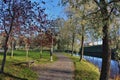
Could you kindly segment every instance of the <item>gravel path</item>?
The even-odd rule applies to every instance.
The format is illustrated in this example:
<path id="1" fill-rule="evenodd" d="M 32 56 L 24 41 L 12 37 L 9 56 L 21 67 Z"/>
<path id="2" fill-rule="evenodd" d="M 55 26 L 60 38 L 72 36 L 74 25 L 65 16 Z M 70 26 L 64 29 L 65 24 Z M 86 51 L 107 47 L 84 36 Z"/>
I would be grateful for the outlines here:
<path id="1" fill-rule="evenodd" d="M 50 63 L 42 65 L 41 66 L 36 68 L 40 76 L 39 75 L 39 80 L 74 80 L 74 66 L 73 62 L 62 54 L 58 53 L 55 55 L 59 58 L 58 59 L 56 62 L 52 63 Z"/>

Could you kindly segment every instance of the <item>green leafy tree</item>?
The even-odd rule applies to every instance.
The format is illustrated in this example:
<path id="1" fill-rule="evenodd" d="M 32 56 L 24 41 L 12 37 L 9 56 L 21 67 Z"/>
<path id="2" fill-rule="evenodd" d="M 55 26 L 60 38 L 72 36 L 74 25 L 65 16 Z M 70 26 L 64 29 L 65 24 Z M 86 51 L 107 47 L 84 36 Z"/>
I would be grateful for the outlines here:
<path id="1" fill-rule="evenodd" d="M 85 15 L 87 10 L 86 6 L 81 4 L 82 5 L 77 5 L 77 2 L 73 2 L 73 5 L 72 3 L 71 1 L 69 8 L 69 12 L 67 14 L 71 16 L 72 16 L 73 20 L 72 21 L 73 25 L 72 26 L 76 28 L 72 30 L 75 30 L 71 32 L 73 32 L 74 35 L 76 31 L 76 30 L 80 30 L 76 33 L 81 35 L 81 41 L 80 39 L 81 43 L 80 52 L 78 53 L 82 54 L 80 56 L 80 62 L 82 60 L 84 52 L 84 44 L 86 32 L 87 27 L 86 29 L 87 25 L 88 27 L 87 23 L 87 19 L 85 19 Z M 74 39 L 72 39 L 73 41 L 74 43 Z"/>
<path id="2" fill-rule="evenodd" d="M 68 3 L 72 6 L 75 6 L 79 8 L 79 7 L 82 3 L 84 5 L 88 4 L 89 7 L 87 13 L 86 11 L 84 15 L 88 17 L 86 18 L 89 19 L 94 22 L 94 26 L 98 26 L 101 27 L 101 26 L 103 27 L 99 29 L 102 29 L 102 36 L 103 34 L 102 39 L 103 42 L 102 47 L 103 45 L 102 50 L 103 48 L 102 52 L 103 50 L 102 57 L 102 66 L 101 71 L 100 80 L 108 80 L 110 76 L 110 66 L 111 54 L 110 39 L 110 21 L 112 24 L 112 20 L 114 17 L 112 16 L 119 16 L 119 12 L 120 2 L 119 0 L 83 0 L 85 1 L 76 0 L 72 1 L 74 0 L 61 0 L 63 1 L 62 3 L 70 2 Z"/>

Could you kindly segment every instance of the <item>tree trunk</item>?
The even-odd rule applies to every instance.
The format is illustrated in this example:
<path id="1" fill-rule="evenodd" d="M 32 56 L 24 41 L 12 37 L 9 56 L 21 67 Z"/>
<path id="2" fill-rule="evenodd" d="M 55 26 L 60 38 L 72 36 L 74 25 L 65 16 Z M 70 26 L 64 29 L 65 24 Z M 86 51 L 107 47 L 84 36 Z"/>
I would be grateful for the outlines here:
<path id="1" fill-rule="evenodd" d="M 26 54 L 26 60 L 28 60 L 29 51 L 29 47 L 27 43 L 25 46 Z"/>
<path id="2" fill-rule="evenodd" d="M 103 50 L 102 55 L 102 67 L 100 76 L 100 80 L 109 80 L 110 72 L 110 65 L 111 61 L 110 63 L 111 59 L 111 52 L 109 44 L 108 30 L 108 26 L 106 24 L 103 28 L 104 37 L 103 38 L 103 47 L 102 52 Z"/>
<path id="3" fill-rule="evenodd" d="M 40 49 L 40 60 L 42 58 L 43 48 L 43 42 L 42 44 L 43 40 L 43 34 L 41 37 L 42 39 L 40 43 L 41 44 Z"/>
<path id="4" fill-rule="evenodd" d="M 118 60 L 117 63 L 118 63 L 119 73 L 117 74 L 120 74 L 120 60 Z"/>
<path id="5" fill-rule="evenodd" d="M 73 32 L 72 39 L 72 50 L 71 55 L 72 57 L 74 52 L 74 48 L 75 36 L 75 32 Z"/>
<path id="6" fill-rule="evenodd" d="M 57 44 L 57 49 L 60 50 L 60 39 L 58 39 Z"/>
<path id="7" fill-rule="evenodd" d="M 101 6 L 101 12 L 103 19 L 103 26 L 104 24 L 103 29 L 103 37 L 102 52 L 102 65 L 100 77 L 100 80 L 109 80 L 110 72 L 110 65 L 111 61 L 110 63 L 111 59 L 111 52 L 110 47 L 109 32 L 109 25 L 108 20 L 109 22 L 107 7 L 105 1 L 106 0 L 100 0 Z"/>
<path id="8" fill-rule="evenodd" d="M 14 44 L 12 40 L 11 52 L 11 57 L 13 57 L 13 54 Z"/>
<path id="9" fill-rule="evenodd" d="M 69 50 L 69 45 L 67 43 L 67 50 Z"/>
<path id="10" fill-rule="evenodd" d="M 52 58 L 53 54 L 53 51 L 51 47 L 50 54 L 50 61 L 53 61 L 53 56 Z"/>
<path id="11" fill-rule="evenodd" d="M 84 26 L 82 24 L 82 31 L 81 44 L 80 52 L 81 56 L 80 54 L 80 60 L 79 60 L 80 62 L 83 58 L 84 50 Z"/>
<path id="12" fill-rule="evenodd" d="M 41 45 L 40 50 L 40 60 L 42 57 L 43 49 Z"/>
<path id="13" fill-rule="evenodd" d="M 4 73 L 5 62 L 6 63 L 7 50 L 8 50 L 8 46 L 7 43 L 8 43 L 9 37 L 10 36 L 12 30 L 12 27 L 13 27 L 14 17 L 13 15 L 10 23 L 10 28 L 8 32 L 7 31 L 6 28 L 4 28 L 6 34 L 5 45 L 4 45 L 4 54 L 3 54 L 3 60 L 2 60 L 1 70 L 0 73 Z M 4 26 L 5 27 L 5 24 L 3 24 Z M 10 14 L 11 12 L 9 11 Z M 9 9 L 10 10 L 10 9 Z M 13 13 L 14 14 L 14 13 Z"/>
<path id="14" fill-rule="evenodd" d="M 26 56 L 28 59 L 28 48 L 26 51 Z"/>
<path id="15" fill-rule="evenodd" d="M 30 50 L 26 49 L 26 58 L 28 61 L 28 57 L 29 51 Z"/>
<path id="16" fill-rule="evenodd" d="M 8 48 L 7 41 L 8 43 L 9 36 L 7 35 L 5 42 L 4 49 L 4 53 L 2 62 L 1 69 L 0 73 L 4 73 L 4 69 L 6 61 L 7 52 Z"/>
<path id="17" fill-rule="evenodd" d="M 50 51 L 50 61 L 53 61 L 53 35 L 52 37 L 52 43 Z"/>

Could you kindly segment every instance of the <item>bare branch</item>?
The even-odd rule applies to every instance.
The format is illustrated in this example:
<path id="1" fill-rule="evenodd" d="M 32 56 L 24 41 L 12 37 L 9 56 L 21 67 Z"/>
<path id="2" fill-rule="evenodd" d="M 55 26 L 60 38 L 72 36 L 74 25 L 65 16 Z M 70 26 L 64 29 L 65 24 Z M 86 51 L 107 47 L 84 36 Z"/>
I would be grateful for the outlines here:
<path id="1" fill-rule="evenodd" d="M 5 27 L 5 21 L 3 21 L 4 26 L 3 24 L 5 32 L 8 36 L 8 33 Z"/>
<path id="2" fill-rule="evenodd" d="M 99 8 L 97 11 L 90 13 L 85 16 L 88 16 L 93 14 L 97 14 L 100 10 Z"/>
<path id="3" fill-rule="evenodd" d="M 93 1 L 100 7 L 100 5 L 98 1 L 96 0 Z"/>
<path id="4" fill-rule="evenodd" d="M 112 11 L 113 13 L 114 8 L 112 8 L 109 14 L 107 14 L 109 15 L 105 17 L 104 20 L 106 20 L 110 18 Z"/>
<path id="5" fill-rule="evenodd" d="M 8 10 L 12 18 L 13 18 L 13 17 L 11 10 L 11 6 L 10 8 L 11 4 L 12 6 L 11 1 L 9 1 L 8 8 Z"/>
<path id="6" fill-rule="evenodd" d="M 8 1 L 4 0 L 2 1 L 5 3 Z"/>
<path id="7" fill-rule="evenodd" d="M 112 12 L 113 12 L 114 8 L 112 8 L 108 16 L 108 19 L 110 17 Z"/>
<path id="8" fill-rule="evenodd" d="M 5 27 L 5 21 L 4 19 L 3 21 L 3 26 L 6 34 L 8 35 L 8 33 Z M 3 14 L 5 20 L 5 16 L 3 11 Z"/>

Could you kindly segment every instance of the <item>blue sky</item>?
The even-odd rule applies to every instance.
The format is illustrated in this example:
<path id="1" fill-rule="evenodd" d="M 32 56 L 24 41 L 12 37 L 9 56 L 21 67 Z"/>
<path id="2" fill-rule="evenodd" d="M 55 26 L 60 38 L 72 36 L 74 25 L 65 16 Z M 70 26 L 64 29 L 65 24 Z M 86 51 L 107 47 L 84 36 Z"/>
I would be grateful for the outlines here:
<path id="1" fill-rule="evenodd" d="M 61 0 L 34 0 L 32 1 L 36 1 L 40 3 L 43 1 L 45 2 L 45 4 L 41 4 L 41 7 L 46 8 L 45 13 L 48 14 L 48 19 L 55 19 L 59 17 L 64 17 L 66 20 L 66 17 L 64 11 L 64 7 L 59 5 L 60 1 Z"/>

